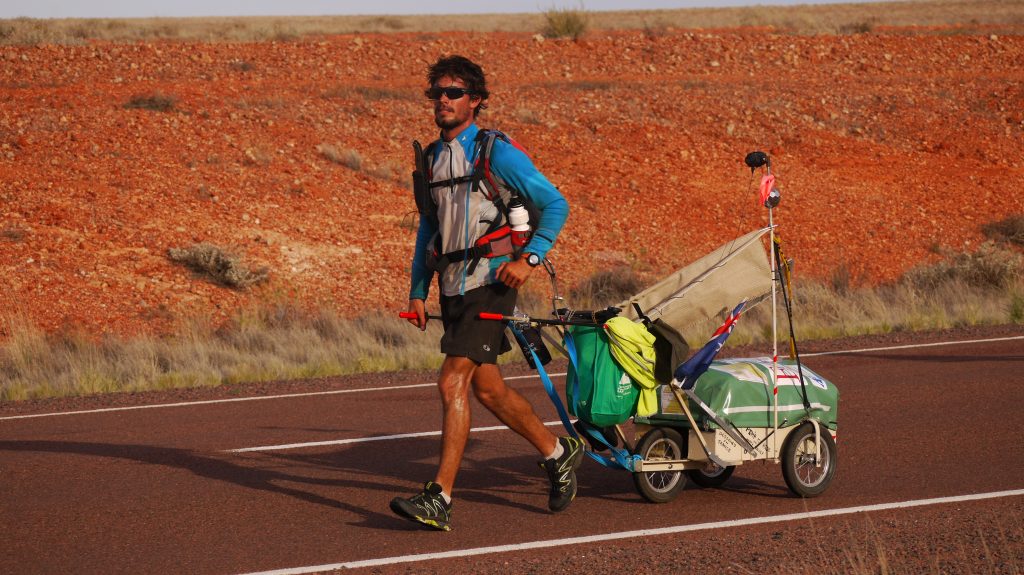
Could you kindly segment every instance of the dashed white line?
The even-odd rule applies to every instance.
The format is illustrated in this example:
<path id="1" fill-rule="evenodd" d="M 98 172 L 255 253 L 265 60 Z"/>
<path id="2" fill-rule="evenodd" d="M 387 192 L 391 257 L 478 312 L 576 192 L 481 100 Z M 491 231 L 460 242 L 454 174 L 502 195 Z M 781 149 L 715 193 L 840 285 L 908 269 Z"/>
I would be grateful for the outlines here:
<path id="1" fill-rule="evenodd" d="M 378 436 L 363 437 L 335 440 L 253 447 L 224 450 L 228 453 L 240 453 L 285 450 L 314 447 L 349 444 L 421 437 L 440 436 L 442 432 L 438 431 L 419 432 Z M 470 433 L 503 430 L 509 429 L 504 425 L 470 428 Z M 551 426 L 562 425 L 561 421 L 544 422 L 544 426 Z"/>
<path id="2" fill-rule="evenodd" d="M 1009 497 L 1024 496 L 1024 489 L 904 501 L 770 516 L 752 517 L 743 519 L 675 526 L 653 529 L 638 530 L 492 546 L 440 552 L 409 555 L 255 572 L 246 575 L 301 575 L 333 570 L 373 567 L 433 560 L 485 555 L 572 545 L 587 544 L 633 538 L 641 538 L 697 531 L 741 527 L 770 523 L 799 521 L 816 518 L 945 504 Z"/>

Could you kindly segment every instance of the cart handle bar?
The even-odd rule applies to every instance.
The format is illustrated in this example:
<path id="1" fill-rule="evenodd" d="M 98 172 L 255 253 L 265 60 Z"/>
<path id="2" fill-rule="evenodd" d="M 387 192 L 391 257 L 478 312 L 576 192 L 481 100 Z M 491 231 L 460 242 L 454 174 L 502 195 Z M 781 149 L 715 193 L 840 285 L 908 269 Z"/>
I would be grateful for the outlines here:
<path id="1" fill-rule="evenodd" d="M 599 325 L 593 322 L 579 321 L 569 321 L 546 319 L 533 318 L 525 316 L 509 316 L 496 313 L 484 312 L 480 312 L 477 318 L 484 320 L 505 321 L 518 323 L 529 322 L 544 325 L 579 325 L 592 326 Z M 416 313 L 410 312 L 399 312 L 398 316 L 403 319 L 415 319 L 418 317 Z M 442 316 L 431 314 L 427 314 L 427 319 L 441 320 Z"/>
<path id="2" fill-rule="evenodd" d="M 411 312 L 399 312 L 399 317 L 403 319 L 418 319 L 418 314 Z M 427 319 L 431 319 L 442 320 L 441 316 L 436 315 L 432 314 L 426 314 Z"/>
<path id="3" fill-rule="evenodd" d="M 555 319 L 547 319 L 535 318 L 527 316 L 511 316 L 487 312 L 479 312 L 478 319 L 485 320 L 506 321 L 516 323 L 528 322 L 541 325 L 555 325 L 559 326 L 572 325 L 595 326 L 600 324 L 594 322 L 584 321 L 570 321 Z"/>

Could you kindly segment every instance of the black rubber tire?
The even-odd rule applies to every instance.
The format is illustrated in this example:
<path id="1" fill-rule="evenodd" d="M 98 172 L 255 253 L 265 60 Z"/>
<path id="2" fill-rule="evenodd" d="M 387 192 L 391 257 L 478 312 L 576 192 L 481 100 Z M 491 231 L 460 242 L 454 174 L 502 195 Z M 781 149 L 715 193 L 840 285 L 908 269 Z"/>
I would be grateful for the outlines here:
<path id="1" fill-rule="evenodd" d="M 795 495 L 805 498 L 816 497 L 826 491 L 835 474 L 837 462 L 837 452 L 836 445 L 828 429 L 821 425 L 822 464 L 819 468 L 814 462 L 815 432 L 813 424 L 806 422 L 788 435 L 782 450 L 783 476 L 788 487 Z"/>
<path id="2" fill-rule="evenodd" d="M 647 500 L 654 503 L 665 503 L 674 500 L 685 485 L 686 477 L 681 468 L 680 471 L 638 472 L 633 473 L 633 479 L 638 492 Z M 679 432 L 667 427 L 657 427 L 647 432 L 640 441 L 635 452 L 641 456 L 644 460 L 655 461 L 660 459 L 679 460 L 683 459 L 684 450 L 682 438 Z"/>
<path id="3" fill-rule="evenodd" d="M 694 483 L 702 488 L 717 488 L 724 484 L 731 476 L 735 470 L 735 466 L 731 466 L 721 467 L 716 464 L 709 462 L 705 468 L 701 469 L 691 469 L 686 471 L 687 477 Z"/>

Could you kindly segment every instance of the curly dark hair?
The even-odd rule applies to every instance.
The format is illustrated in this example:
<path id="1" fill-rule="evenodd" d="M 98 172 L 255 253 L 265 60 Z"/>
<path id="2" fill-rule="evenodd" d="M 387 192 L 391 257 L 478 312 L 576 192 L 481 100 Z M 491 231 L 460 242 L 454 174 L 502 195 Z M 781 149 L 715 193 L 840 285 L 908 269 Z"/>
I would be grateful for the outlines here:
<path id="1" fill-rule="evenodd" d="M 460 55 L 453 55 L 440 58 L 428 68 L 427 79 L 429 86 L 433 86 L 441 77 L 448 76 L 461 80 L 472 94 L 481 98 L 481 104 L 474 109 L 474 118 L 487 107 L 486 102 L 490 94 L 487 89 L 485 75 L 481 67 L 467 58 Z M 429 91 L 425 90 L 425 95 Z"/>

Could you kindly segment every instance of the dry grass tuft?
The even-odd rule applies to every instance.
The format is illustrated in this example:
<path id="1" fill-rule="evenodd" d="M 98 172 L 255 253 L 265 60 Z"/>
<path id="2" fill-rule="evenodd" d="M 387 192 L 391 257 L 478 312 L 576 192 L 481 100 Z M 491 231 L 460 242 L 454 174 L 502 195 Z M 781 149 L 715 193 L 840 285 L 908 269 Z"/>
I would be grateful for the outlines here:
<path id="1" fill-rule="evenodd" d="M 11 242 L 22 242 L 27 237 L 27 233 L 24 229 L 17 227 L 7 227 L 0 231 L 0 239 Z"/>
<path id="2" fill-rule="evenodd" d="M 194 271 L 208 276 L 221 285 L 237 289 L 243 289 L 265 281 L 269 278 L 269 269 L 265 267 L 254 270 L 243 264 L 240 257 L 227 252 L 215 245 L 204 243 L 199 243 L 187 248 L 172 248 L 168 250 L 168 256 L 172 261 L 183 264 Z"/>
<path id="3" fill-rule="evenodd" d="M 995 241 L 1003 241 L 1020 247 L 1024 247 L 1024 215 L 1010 216 L 1002 220 L 984 225 L 982 231 L 986 237 Z"/>
<path id="4" fill-rule="evenodd" d="M 946 260 L 934 265 L 917 267 L 909 271 L 904 278 L 909 285 L 920 290 L 934 290 L 951 281 L 958 281 L 975 288 L 1000 290 L 1005 289 L 1021 279 L 1023 256 L 1019 253 L 999 246 L 991 241 L 982 245 L 975 252 L 950 255 Z"/>
<path id="5" fill-rule="evenodd" d="M 546 38 L 569 38 L 575 41 L 584 35 L 588 27 L 589 21 L 588 15 L 582 8 L 576 9 L 550 9 L 543 14 L 545 22 L 541 32 Z"/>
<path id="6" fill-rule="evenodd" d="M 148 94 L 141 94 L 135 95 L 123 106 L 128 109 L 142 109 L 163 112 L 169 112 L 175 109 L 178 100 L 175 96 L 161 93 L 160 91 Z"/>
<path id="7" fill-rule="evenodd" d="M 337 146 L 329 144 L 321 144 L 316 147 L 318 153 L 325 158 L 334 163 L 342 165 L 354 171 L 359 171 L 362 167 L 363 161 L 362 157 L 357 150 L 348 148 L 346 149 L 341 149 Z"/>
<path id="8" fill-rule="evenodd" d="M 618 303 L 643 290 L 646 286 L 644 281 L 633 267 L 626 265 L 611 268 L 598 271 L 569 290 L 570 301 L 577 307 L 587 309 L 599 309 Z"/>

